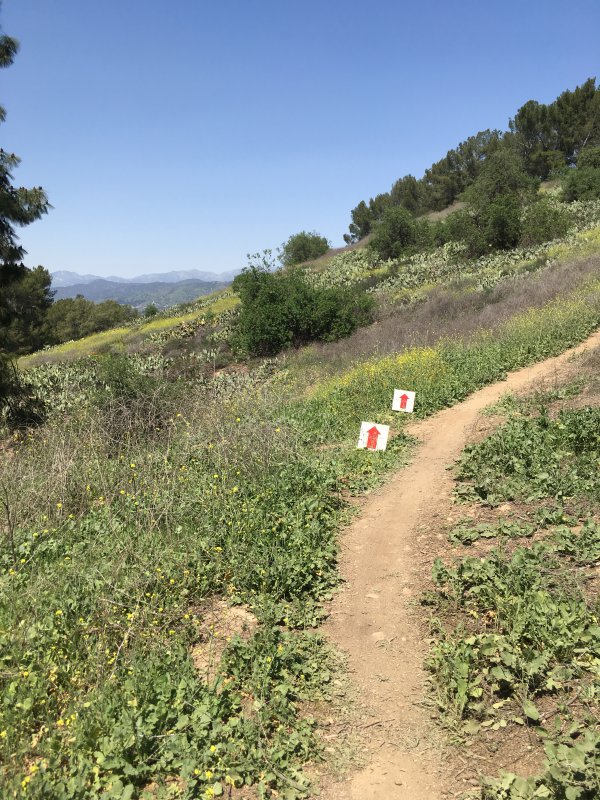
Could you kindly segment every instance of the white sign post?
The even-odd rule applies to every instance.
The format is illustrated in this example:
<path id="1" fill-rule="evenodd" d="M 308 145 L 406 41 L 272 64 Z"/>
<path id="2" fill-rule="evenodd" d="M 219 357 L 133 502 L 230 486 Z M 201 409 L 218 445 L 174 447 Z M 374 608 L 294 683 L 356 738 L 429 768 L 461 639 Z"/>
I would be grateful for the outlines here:
<path id="1" fill-rule="evenodd" d="M 415 392 L 399 389 L 395 389 L 393 395 L 392 410 L 412 413 L 414 408 L 415 396 Z"/>
<path id="2" fill-rule="evenodd" d="M 382 450 L 386 449 L 389 432 L 389 426 L 370 422 L 362 422 L 360 432 L 357 449 Z"/>

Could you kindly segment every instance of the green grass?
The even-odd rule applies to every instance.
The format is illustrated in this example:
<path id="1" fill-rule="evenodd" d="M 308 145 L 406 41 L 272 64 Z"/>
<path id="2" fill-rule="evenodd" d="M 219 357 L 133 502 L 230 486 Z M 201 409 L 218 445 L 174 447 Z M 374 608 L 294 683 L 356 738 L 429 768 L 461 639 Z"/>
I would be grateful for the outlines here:
<path id="1" fill-rule="evenodd" d="M 2 463 L 5 519 L 0 559 L 0 655 L 3 665 L 0 690 L 0 779 L 7 795 L 60 800 L 70 798 L 214 797 L 234 786 L 256 785 L 259 796 L 303 797 L 308 789 L 301 765 L 319 756 L 313 721 L 303 712 L 304 705 L 327 697 L 331 665 L 324 643 L 309 631 L 320 619 L 322 602 L 336 586 L 337 529 L 347 517 L 344 495 L 374 485 L 407 458 L 408 440 L 396 434 L 385 454 L 355 450 L 360 419 L 388 420 L 399 435 L 404 422 L 389 411 L 393 387 L 417 389 L 417 415 L 431 414 L 512 369 L 564 350 L 600 325 L 600 281 L 596 280 L 554 303 L 515 318 L 495 332 L 384 358 L 369 359 L 341 375 L 321 381 L 286 371 L 220 374 L 211 382 L 171 379 L 158 362 L 149 374 L 130 356 L 96 374 L 86 361 L 64 366 L 64 380 L 75 387 L 78 369 L 89 370 L 78 388 L 88 399 L 82 404 L 59 384 L 60 367 L 46 391 L 63 399 L 45 427 L 16 438 Z M 260 623 L 253 636 L 229 641 L 215 682 L 204 683 L 194 667 L 191 647 L 209 637 L 210 607 L 216 597 L 249 607 Z"/>
<path id="2" fill-rule="evenodd" d="M 221 297 L 222 291 L 202 299 L 202 309 L 173 316 L 159 316 L 147 322 L 113 329 L 92 335 L 76 341 L 69 342 L 19 358 L 19 368 L 26 369 L 48 361 L 65 360 L 74 360 L 99 353 L 110 351 L 114 352 L 125 351 L 128 344 L 137 343 L 156 333 L 171 329 L 186 322 L 191 322 L 203 317 L 210 311 L 215 316 L 236 307 L 240 300 L 234 295 Z"/>
<path id="3" fill-rule="evenodd" d="M 397 426 L 404 424 L 390 411 L 390 398 L 395 387 L 409 388 L 417 392 L 416 415 L 423 416 L 456 402 L 483 385 L 501 379 L 506 372 L 558 353 L 582 339 L 600 324 L 600 281 L 593 279 L 568 296 L 562 297 L 546 306 L 515 317 L 494 332 L 481 332 L 466 342 L 460 339 L 443 341 L 433 348 L 415 348 L 397 355 L 368 359 L 349 370 L 311 389 L 309 397 L 297 406 L 303 417 L 310 417 L 313 435 L 317 438 L 351 437 L 362 419 L 376 419 Z"/>

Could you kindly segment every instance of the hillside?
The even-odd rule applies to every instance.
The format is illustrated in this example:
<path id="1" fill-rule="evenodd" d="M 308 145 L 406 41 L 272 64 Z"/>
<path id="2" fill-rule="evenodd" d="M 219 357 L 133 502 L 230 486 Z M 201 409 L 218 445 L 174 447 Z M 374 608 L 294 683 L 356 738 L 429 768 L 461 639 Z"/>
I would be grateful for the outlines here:
<path id="1" fill-rule="evenodd" d="M 46 422 L 14 433 L 0 455 L 10 521 L 2 557 L 5 604 L 0 634 L 11 688 L 2 706 L 8 752 L 0 773 L 5 787 L 28 786 L 35 797 L 98 796 L 154 797 L 176 785 L 178 797 L 249 796 L 315 797 L 304 765 L 322 755 L 340 760 L 356 758 L 356 739 L 380 748 L 379 730 L 393 738 L 356 778 L 363 794 L 375 774 L 378 783 L 404 770 L 416 763 L 405 728 L 375 710 L 373 719 L 351 697 L 363 691 L 359 672 L 348 675 L 319 628 L 339 580 L 340 532 L 361 498 L 418 455 L 405 418 L 389 410 L 394 387 L 416 391 L 415 417 L 429 418 L 515 370 L 565 351 L 600 327 L 600 204 L 596 201 L 571 206 L 573 225 L 563 238 L 466 259 L 453 243 L 386 261 L 364 246 L 332 255 L 302 268 L 302 279 L 311 287 L 345 287 L 375 298 L 375 320 L 344 339 L 318 342 L 265 359 L 242 358 L 231 347 L 240 301 L 229 289 L 145 321 L 26 356 L 20 363 L 27 390 L 46 403 Z M 427 657 L 432 665 L 436 695 L 389 671 L 408 664 L 395 634 L 380 623 L 364 630 L 349 616 L 346 628 L 369 663 L 386 663 L 380 675 L 409 691 L 407 703 L 439 703 L 440 722 L 459 731 L 469 750 L 451 744 L 429 718 L 416 720 L 425 745 L 442 740 L 447 763 L 461 765 L 469 751 L 483 755 L 487 727 L 518 734 L 523 685 L 515 684 L 510 716 L 483 716 L 472 705 L 457 724 L 453 690 L 443 669 L 446 641 L 434 619 L 446 611 L 441 599 L 428 629 L 427 604 L 413 627 L 408 608 L 402 635 L 432 642 L 430 654 L 413 647 L 413 661 Z M 384 581 L 397 613 L 406 607 L 395 598 L 435 591 L 428 582 L 437 557 L 452 558 L 439 530 L 421 555 L 420 580 L 404 584 L 405 561 Z M 365 419 L 392 426 L 388 449 L 377 453 L 356 449 L 359 425 Z M 378 578 L 342 573 L 361 615 L 382 595 Z M 313 784 L 342 799 L 352 779 L 311 770 Z M 559 714 L 539 687 L 527 687 L 527 713 Z M 546 780 L 541 737 L 525 717 L 536 757 L 534 790 Z M 501 757 L 482 775 L 491 787 L 510 759 Z M 433 799 L 435 771 L 417 779 Z M 455 792 L 463 788 L 456 768 L 445 783 Z M 374 541 L 366 516 L 360 544 Z M 489 684 L 490 708 L 500 701 Z M 582 722 L 587 736 L 595 735 L 594 724 Z M 411 470 L 396 479 L 410 485 Z M 481 604 L 477 614 L 498 613 Z M 418 749 L 419 764 L 431 758 Z M 352 652 L 342 638 L 331 640 Z"/>

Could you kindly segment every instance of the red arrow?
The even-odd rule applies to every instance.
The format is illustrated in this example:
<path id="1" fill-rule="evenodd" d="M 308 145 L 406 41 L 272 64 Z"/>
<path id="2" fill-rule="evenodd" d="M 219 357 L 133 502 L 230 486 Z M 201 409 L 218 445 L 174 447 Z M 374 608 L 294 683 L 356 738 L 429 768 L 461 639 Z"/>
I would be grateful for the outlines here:
<path id="1" fill-rule="evenodd" d="M 374 426 L 368 430 L 368 437 L 366 445 L 367 449 L 377 450 L 377 441 L 380 434 L 378 427 Z"/>
<path id="2" fill-rule="evenodd" d="M 400 397 L 400 408 L 402 409 L 406 409 L 408 400 L 409 400 L 409 396 L 406 394 L 402 394 Z"/>

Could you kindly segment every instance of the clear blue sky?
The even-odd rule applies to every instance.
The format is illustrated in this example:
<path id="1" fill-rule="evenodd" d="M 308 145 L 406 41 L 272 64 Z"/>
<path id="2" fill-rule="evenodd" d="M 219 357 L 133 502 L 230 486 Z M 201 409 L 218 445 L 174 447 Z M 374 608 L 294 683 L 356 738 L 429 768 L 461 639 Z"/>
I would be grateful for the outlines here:
<path id="1" fill-rule="evenodd" d="M 20 233 L 29 264 L 106 275 L 195 268 L 218 271 L 243 267 L 246 253 L 277 246 L 293 232 L 315 229 L 339 246 L 350 219 L 350 211 L 360 200 L 389 189 L 394 180 L 409 172 L 420 178 L 425 168 L 470 134 L 489 127 L 505 129 L 510 116 L 529 98 L 546 101 L 600 73 L 600 3 L 596 0 L 505 0 L 501 4 L 469 0 L 378 1 L 327 0 L 4 0 L 0 16 L 3 31 L 21 40 L 21 50 L 13 66 L 1 72 L 0 102 L 9 114 L 0 131 L 0 145 L 23 158 L 15 182 L 45 187 L 55 210 Z"/>

